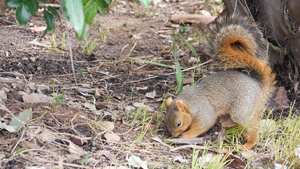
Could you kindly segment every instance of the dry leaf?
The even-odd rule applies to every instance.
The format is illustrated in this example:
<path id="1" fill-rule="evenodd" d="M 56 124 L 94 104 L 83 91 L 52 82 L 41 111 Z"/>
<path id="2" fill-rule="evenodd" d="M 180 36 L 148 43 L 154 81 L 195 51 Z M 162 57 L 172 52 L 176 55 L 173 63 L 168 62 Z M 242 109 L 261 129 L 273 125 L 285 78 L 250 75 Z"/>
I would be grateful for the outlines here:
<path id="1" fill-rule="evenodd" d="M 218 142 L 226 140 L 226 136 L 225 129 L 223 128 L 221 128 L 220 132 L 218 134 Z"/>
<path id="2" fill-rule="evenodd" d="M 31 149 L 38 149 L 41 147 L 38 145 L 24 140 L 22 141 L 21 141 L 19 145 L 20 145 L 20 147 Z"/>
<path id="3" fill-rule="evenodd" d="M 112 131 L 114 128 L 115 127 L 113 122 L 105 121 L 103 122 L 101 122 L 100 126 L 101 124 L 101 126 L 109 131 Z"/>
<path id="4" fill-rule="evenodd" d="M 127 113 L 135 110 L 136 108 L 132 106 L 127 106 L 126 105 L 125 110 Z"/>
<path id="5" fill-rule="evenodd" d="M 76 155 L 83 156 L 85 152 L 82 148 L 76 145 L 70 141 L 69 140 L 69 144 L 68 149 L 71 155 L 73 154 Z"/>
<path id="6" fill-rule="evenodd" d="M 154 109 L 149 106 L 148 106 L 143 103 L 140 103 L 137 102 L 133 103 L 133 106 L 139 108 L 147 109 L 149 111 L 153 111 Z"/>
<path id="7" fill-rule="evenodd" d="M 41 26 L 39 27 L 29 27 L 31 28 L 28 28 L 34 32 L 41 32 L 47 29 L 46 28 L 45 26 Z"/>
<path id="8" fill-rule="evenodd" d="M 51 101 L 52 99 L 53 98 L 46 96 L 48 95 L 33 93 L 29 94 L 24 94 L 22 97 L 25 103 L 46 103 Z"/>
<path id="9" fill-rule="evenodd" d="M 276 128 L 277 127 L 275 121 L 271 119 L 262 119 L 260 122 L 259 134 L 260 133 L 264 133 L 268 131 L 273 128 Z"/>
<path id="10" fill-rule="evenodd" d="M 154 98 L 156 95 L 155 89 L 153 92 L 146 93 L 145 96 L 148 98 L 154 99 Z"/>
<path id="11" fill-rule="evenodd" d="M 136 87 L 137 90 L 147 90 L 149 88 L 146 86 L 142 87 Z"/>
<path id="12" fill-rule="evenodd" d="M 300 147 L 296 148 L 294 148 L 295 155 L 300 159 Z"/>
<path id="13" fill-rule="evenodd" d="M 50 143 L 51 142 L 55 141 L 56 138 L 54 134 L 48 130 L 45 130 L 43 131 L 39 134 L 41 139 L 42 139 L 42 141 Z"/>
<path id="14" fill-rule="evenodd" d="M 96 111 L 96 109 L 95 105 L 87 102 L 86 101 L 83 105 L 83 107 L 84 107 L 92 111 Z"/>
<path id="15" fill-rule="evenodd" d="M 140 159 L 141 158 L 133 155 L 132 154 L 128 160 L 128 162 L 129 166 L 133 166 L 134 167 L 139 168 L 139 167 L 143 169 L 148 169 L 147 165 L 147 161 L 143 161 Z"/>
<path id="16" fill-rule="evenodd" d="M 182 159 L 184 158 L 181 156 L 175 156 L 174 159 L 174 161 L 179 161 L 181 163 L 187 163 L 190 162 L 186 159 Z"/>
<path id="17" fill-rule="evenodd" d="M 107 142 L 113 142 L 113 143 L 121 141 L 120 140 L 119 134 L 118 136 L 116 133 L 110 133 L 108 132 L 104 134 L 105 139 L 106 137 Z"/>

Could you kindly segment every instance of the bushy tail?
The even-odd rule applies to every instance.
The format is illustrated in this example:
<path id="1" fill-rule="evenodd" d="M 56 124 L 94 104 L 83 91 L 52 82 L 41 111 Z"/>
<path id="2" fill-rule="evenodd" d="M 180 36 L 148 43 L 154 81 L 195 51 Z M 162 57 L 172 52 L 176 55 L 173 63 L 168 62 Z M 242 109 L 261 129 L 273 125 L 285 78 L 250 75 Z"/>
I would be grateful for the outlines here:
<path id="1" fill-rule="evenodd" d="M 223 64 L 225 68 L 244 68 L 249 69 L 257 74 L 258 79 L 261 83 L 262 87 L 266 90 L 266 93 L 270 93 L 272 89 L 275 84 L 275 75 L 272 71 L 269 65 L 269 61 L 267 49 L 267 44 L 260 31 L 255 24 L 248 20 L 248 19 L 236 16 L 232 16 L 230 17 L 221 17 L 217 18 L 214 22 L 208 26 L 206 40 L 207 38 L 207 44 L 205 45 L 204 52 L 216 60 Z"/>

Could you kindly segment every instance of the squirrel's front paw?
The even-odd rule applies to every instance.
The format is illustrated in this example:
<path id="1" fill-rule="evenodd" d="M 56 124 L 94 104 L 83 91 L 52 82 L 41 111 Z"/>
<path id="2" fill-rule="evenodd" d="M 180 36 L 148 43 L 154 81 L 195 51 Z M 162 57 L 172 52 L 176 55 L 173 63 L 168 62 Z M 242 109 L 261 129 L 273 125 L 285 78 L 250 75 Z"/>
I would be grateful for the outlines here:
<path id="1" fill-rule="evenodd" d="M 185 133 L 181 133 L 179 137 L 180 138 L 193 138 L 198 136 L 199 135 L 189 132 L 183 132 Z"/>

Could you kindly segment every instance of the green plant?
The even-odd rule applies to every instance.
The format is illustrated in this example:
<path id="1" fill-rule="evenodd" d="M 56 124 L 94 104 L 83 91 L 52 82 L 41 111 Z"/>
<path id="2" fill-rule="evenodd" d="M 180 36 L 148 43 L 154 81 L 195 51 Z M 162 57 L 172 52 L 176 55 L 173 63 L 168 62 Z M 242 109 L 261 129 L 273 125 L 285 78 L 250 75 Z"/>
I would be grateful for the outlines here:
<path id="1" fill-rule="evenodd" d="M 194 80 L 195 73 L 198 66 L 199 68 L 199 60 L 200 62 L 199 57 L 196 51 L 192 45 L 179 33 L 178 34 L 178 35 L 184 42 L 189 48 L 192 52 L 193 53 L 197 60 L 197 67 L 194 68 L 192 72 L 192 77 Z"/>
<path id="2" fill-rule="evenodd" d="M 84 72 L 80 67 L 79 71 L 80 75 L 85 79 L 86 79 Z"/>
<path id="3" fill-rule="evenodd" d="M 58 105 L 62 105 L 64 102 L 64 93 L 60 94 L 55 92 L 54 88 L 55 90 L 55 81 L 53 80 L 52 90 L 53 90 L 52 96 L 53 98 L 52 103 L 53 107 L 56 107 Z"/>
<path id="4" fill-rule="evenodd" d="M 106 97 L 108 97 L 104 100 L 108 102 L 109 102 L 113 95 L 113 90 L 110 94 L 106 94 Z"/>
<path id="5" fill-rule="evenodd" d="M 81 52 L 82 52 L 82 53 L 86 51 L 88 55 L 91 55 L 95 47 L 99 44 L 100 44 L 100 43 L 98 39 L 94 39 L 92 42 L 87 40 L 87 38 L 84 46 Z"/>
<path id="6" fill-rule="evenodd" d="M 183 88 L 183 80 L 181 68 L 179 63 L 177 59 L 177 56 L 178 48 L 176 43 L 174 29 L 173 31 L 173 54 L 175 62 L 175 73 L 176 71 L 175 75 L 177 83 L 178 88 L 177 92 L 178 94 L 182 92 Z"/>
<path id="7" fill-rule="evenodd" d="M 180 21 L 183 26 L 180 27 L 178 33 L 178 34 L 182 34 L 186 32 L 186 28 L 187 29 L 185 24 L 183 20 Z"/>
<path id="8" fill-rule="evenodd" d="M 57 42 L 57 38 L 55 34 L 52 34 L 52 43 L 51 47 L 56 49 L 57 48 L 59 47 L 64 48 L 66 43 L 66 39 L 65 38 L 66 33 L 65 31 L 62 35 L 62 39 L 58 44 Z"/>
<path id="9" fill-rule="evenodd" d="M 112 2 L 112 0 L 66 0 L 68 1 L 59 0 L 60 5 L 66 10 L 66 14 L 69 21 L 72 26 L 76 32 L 77 37 L 81 40 L 85 38 L 89 30 L 98 11 L 103 15 L 105 14 L 105 8 L 108 8 Z M 44 32 L 44 36 L 48 31 L 54 34 L 55 26 L 54 18 L 60 20 L 60 17 L 58 13 L 55 8 L 51 7 L 46 8 L 43 4 L 47 0 L 7 0 L 7 7 L 12 8 L 16 8 L 16 18 L 21 26 L 25 26 L 29 22 L 30 16 L 35 14 L 40 6 L 44 8 L 43 15 L 44 13 L 44 18 L 46 22 L 47 26 L 46 30 Z M 150 4 L 150 0 L 139 0 L 147 9 Z"/>
<path id="10" fill-rule="evenodd" d="M 88 159 L 89 155 L 87 152 L 84 152 L 84 154 L 81 161 L 78 162 L 82 165 L 86 163 Z"/>
<path id="11" fill-rule="evenodd" d="M 16 148 L 16 152 L 18 153 L 28 150 L 28 148 L 20 147 L 21 148 Z"/>

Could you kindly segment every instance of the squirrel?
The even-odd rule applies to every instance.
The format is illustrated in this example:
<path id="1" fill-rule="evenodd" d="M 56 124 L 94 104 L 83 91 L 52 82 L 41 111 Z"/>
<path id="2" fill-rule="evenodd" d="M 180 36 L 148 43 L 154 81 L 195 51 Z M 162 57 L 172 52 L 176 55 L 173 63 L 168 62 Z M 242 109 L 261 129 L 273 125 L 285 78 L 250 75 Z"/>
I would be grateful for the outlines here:
<path id="1" fill-rule="evenodd" d="M 176 99 L 169 97 L 166 101 L 167 113 L 166 111 L 165 122 L 168 130 L 172 136 L 182 138 L 191 138 L 196 137 L 209 130 L 217 121 L 219 117 L 229 115 L 232 121 L 236 123 L 240 126 L 245 126 L 242 134 L 247 142 L 243 145 L 239 145 L 240 150 L 251 149 L 256 143 L 258 139 L 258 130 L 262 112 L 265 107 L 268 100 L 274 89 L 276 74 L 272 70 L 269 64 L 269 59 L 267 49 L 267 43 L 257 26 L 248 19 L 244 17 L 233 16 L 228 16 L 218 17 L 213 23 L 209 24 L 205 31 L 207 34 L 203 52 L 219 63 L 223 64 L 226 69 L 233 69 L 218 72 L 203 79 L 196 85 L 188 87 L 182 91 Z M 238 68 L 246 69 L 255 75 L 250 76 L 237 70 Z"/>

